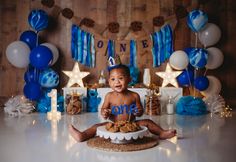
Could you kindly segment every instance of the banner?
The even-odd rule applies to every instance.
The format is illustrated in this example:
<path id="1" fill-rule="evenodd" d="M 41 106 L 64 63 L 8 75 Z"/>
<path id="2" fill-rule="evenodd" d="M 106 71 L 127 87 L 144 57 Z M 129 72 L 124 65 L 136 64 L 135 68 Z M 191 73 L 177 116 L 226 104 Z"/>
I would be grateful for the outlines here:
<path id="1" fill-rule="evenodd" d="M 116 54 L 121 55 L 129 55 L 131 51 L 131 41 L 136 47 L 135 53 L 143 53 L 147 51 L 151 51 L 153 58 L 153 67 L 159 67 L 163 62 L 169 58 L 173 51 L 173 41 L 172 30 L 170 25 L 166 25 L 160 29 L 160 31 L 154 33 L 148 36 L 134 40 L 112 40 L 106 39 L 102 37 L 93 35 L 88 32 L 86 32 L 79 27 L 73 24 L 72 29 L 72 38 L 71 40 L 72 58 L 87 66 L 91 67 L 95 67 L 95 52 L 103 55 L 108 57 L 111 56 L 115 56 Z"/>

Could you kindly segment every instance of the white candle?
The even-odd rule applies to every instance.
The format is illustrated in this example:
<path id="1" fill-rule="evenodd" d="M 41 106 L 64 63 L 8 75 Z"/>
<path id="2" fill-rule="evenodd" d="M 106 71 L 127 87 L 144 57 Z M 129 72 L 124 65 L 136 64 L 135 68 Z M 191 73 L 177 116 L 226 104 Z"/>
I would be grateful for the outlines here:
<path id="1" fill-rule="evenodd" d="M 167 107 L 167 114 L 173 114 L 174 112 L 174 105 L 172 103 L 168 103 L 166 107 Z"/>
<path id="2" fill-rule="evenodd" d="M 150 86 L 151 81 L 150 70 L 149 68 L 145 68 L 144 70 L 143 79 L 143 84 L 147 86 Z"/>

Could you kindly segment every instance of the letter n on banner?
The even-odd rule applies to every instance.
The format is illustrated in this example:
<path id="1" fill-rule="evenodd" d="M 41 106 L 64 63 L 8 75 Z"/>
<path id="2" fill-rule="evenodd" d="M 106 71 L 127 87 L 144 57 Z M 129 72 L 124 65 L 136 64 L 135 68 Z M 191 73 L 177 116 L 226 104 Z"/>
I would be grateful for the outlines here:
<path id="1" fill-rule="evenodd" d="M 139 53 L 143 53 L 147 51 L 151 51 L 152 47 L 152 41 L 150 37 L 145 37 L 143 38 L 142 38 L 137 41 L 138 45 L 138 50 L 141 52 Z"/>
<path id="2" fill-rule="evenodd" d="M 104 56 L 107 48 L 108 42 L 108 40 L 100 38 L 95 37 L 95 45 L 94 43 L 96 51 L 100 54 L 104 54 Z"/>
<path id="3" fill-rule="evenodd" d="M 128 41 L 123 40 L 125 41 L 116 41 L 115 44 L 115 52 L 120 55 L 125 54 L 129 54 L 130 50 L 130 42 Z"/>

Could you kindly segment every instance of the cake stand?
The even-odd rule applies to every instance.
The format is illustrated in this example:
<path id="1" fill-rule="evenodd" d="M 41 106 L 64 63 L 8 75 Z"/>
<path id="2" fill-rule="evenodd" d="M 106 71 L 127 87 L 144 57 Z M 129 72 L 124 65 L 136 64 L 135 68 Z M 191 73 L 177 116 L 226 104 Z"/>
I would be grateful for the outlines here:
<path id="1" fill-rule="evenodd" d="M 97 136 L 107 139 L 111 139 L 112 144 L 113 143 L 120 144 L 125 144 L 133 142 L 133 140 L 137 140 L 138 138 L 142 138 L 146 135 L 148 131 L 147 127 L 141 126 L 141 130 L 133 132 L 124 133 L 120 132 L 115 132 L 117 133 L 110 132 L 106 130 L 105 126 L 101 126 L 97 128 Z"/>

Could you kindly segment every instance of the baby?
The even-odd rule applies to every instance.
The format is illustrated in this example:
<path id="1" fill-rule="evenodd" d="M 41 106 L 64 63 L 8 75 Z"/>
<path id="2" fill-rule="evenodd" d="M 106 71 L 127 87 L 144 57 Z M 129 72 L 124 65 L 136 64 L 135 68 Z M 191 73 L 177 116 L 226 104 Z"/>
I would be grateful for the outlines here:
<path id="1" fill-rule="evenodd" d="M 140 126 L 146 126 L 151 133 L 158 135 L 160 139 L 167 139 L 172 137 L 176 135 L 176 130 L 163 130 L 161 127 L 151 120 L 148 119 L 136 120 L 136 116 L 138 117 L 142 116 L 143 112 L 143 108 L 141 104 L 139 95 L 136 93 L 128 90 L 128 84 L 131 80 L 129 69 L 127 66 L 121 64 L 110 69 L 109 74 L 109 84 L 113 91 L 108 93 L 105 97 L 104 103 L 103 103 L 101 111 L 102 118 L 108 119 L 114 122 L 121 121 L 135 121 Z M 74 139 L 80 142 L 87 140 L 95 136 L 97 127 L 102 126 L 107 124 L 109 122 L 105 122 L 96 124 L 86 130 L 82 132 L 78 130 L 71 125 L 69 126 L 69 130 Z"/>

